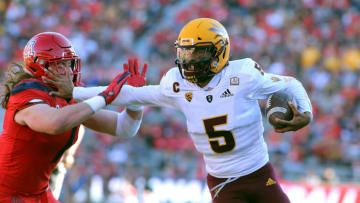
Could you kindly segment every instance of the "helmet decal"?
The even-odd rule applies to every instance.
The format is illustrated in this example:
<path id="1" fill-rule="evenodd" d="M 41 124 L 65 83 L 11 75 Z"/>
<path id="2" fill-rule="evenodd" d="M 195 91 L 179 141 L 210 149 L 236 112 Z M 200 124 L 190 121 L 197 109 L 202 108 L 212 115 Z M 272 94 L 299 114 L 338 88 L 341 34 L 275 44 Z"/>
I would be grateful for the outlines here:
<path id="1" fill-rule="evenodd" d="M 210 29 L 208 30 L 215 32 L 216 34 L 215 38 L 219 37 L 220 36 L 228 36 L 227 32 L 224 27 L 214 24 L 215 23 L 209 23 L 215 27 L 208 28 Z M 219 33 L 221 34 L 218 34 Z"/>
<path id="2" fill-rule="evenodd" d="M 181 39 L 181 40 L 180 44 L 183 46 L 190 45 L 194 45 L 194 39 L 192 38 L 185 38 Z"/>
<path id="3" fill-rule="evenodd" d="M 34 46 L 36 42 L 36 40 L 32 40 L 25 46 L 24 51 L 24 57 L 28 57 L 33 56 L 35 55 L 34 48 Z"/>

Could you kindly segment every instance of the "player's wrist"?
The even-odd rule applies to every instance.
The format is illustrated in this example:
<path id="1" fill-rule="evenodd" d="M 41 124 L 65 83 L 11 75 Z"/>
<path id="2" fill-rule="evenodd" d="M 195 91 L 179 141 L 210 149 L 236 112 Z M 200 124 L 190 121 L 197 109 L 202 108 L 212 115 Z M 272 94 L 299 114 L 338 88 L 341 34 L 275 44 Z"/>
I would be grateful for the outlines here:
<path id="1" fill-rule="evenodd" d="M 312 120 L 312 113 L 310 112 L 305 112 L 303 113 L 304 117 L 304 121 L 305 125 L 308 125 Z"/>
<path id="2" fill-rule="evenodd" d="M 71 86 L 68 92 L 67 90 L 67 94 L 66 92 L 65 98 L 70 99 L 74 98 L 73 97 L 74 87 L 73 85 L 72 88 Z"/>

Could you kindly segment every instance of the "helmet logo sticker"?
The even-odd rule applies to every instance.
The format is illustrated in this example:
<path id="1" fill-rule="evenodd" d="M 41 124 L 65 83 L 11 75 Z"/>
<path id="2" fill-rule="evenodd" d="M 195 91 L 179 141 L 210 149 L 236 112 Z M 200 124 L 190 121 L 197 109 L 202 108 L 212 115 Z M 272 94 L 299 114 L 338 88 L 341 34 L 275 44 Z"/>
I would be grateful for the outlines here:
<path id="1" fill-rule="evenodd" d="M 180 45 L 183 46 L 194 45 L 194 39 L 192 38 L 183 38 L 182 40 L 181 38 Z"/>
<path id="2" fill-rule="evenodd" d="M 24 56 L 27 57 L 34 56 L 35 54 L 34 50 L 34 46 L 36 42 L 36 40 L 32 40 L 32 41 L 28 43 L 26 47 L 24 49 Z"/>
<path id="3" fill-rule="evenodd" d="M 185 97 L 189 103 L 190 101 L 191 103 L 192 97 L 192 92 L 189 92 L 185 93 Z"/>
<path id="4" fill-rule="evenodd" d="M 213 23 L 210 23 L 215 27 L 210 28 L 209 30 L 220 34 L 227 37 L 228 36 L 227 32 L 224 27 L 217 25 Z"/>

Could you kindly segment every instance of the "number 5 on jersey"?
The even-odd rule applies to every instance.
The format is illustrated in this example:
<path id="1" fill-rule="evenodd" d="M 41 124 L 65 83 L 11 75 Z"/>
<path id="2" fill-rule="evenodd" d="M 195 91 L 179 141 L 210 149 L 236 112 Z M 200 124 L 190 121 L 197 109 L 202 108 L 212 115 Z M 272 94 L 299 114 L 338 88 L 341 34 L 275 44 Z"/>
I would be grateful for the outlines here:
<path id="1" fill-rule="evenodd" d="M 203 119 L 203 122 L 206 134 L 208 135 L 210 147 L 216 153 L 226 153 L 232 151 L 235 147 L 236 143 L 232 132 L 231 131 L 221 130 L 215 130 L 215 127 L 218 126 L 227 124 L 227 115 L 223 115 L 221 116 L 205 119 Z M 224 138 L 224 144 L 220 144 L 220 138 Z"/>

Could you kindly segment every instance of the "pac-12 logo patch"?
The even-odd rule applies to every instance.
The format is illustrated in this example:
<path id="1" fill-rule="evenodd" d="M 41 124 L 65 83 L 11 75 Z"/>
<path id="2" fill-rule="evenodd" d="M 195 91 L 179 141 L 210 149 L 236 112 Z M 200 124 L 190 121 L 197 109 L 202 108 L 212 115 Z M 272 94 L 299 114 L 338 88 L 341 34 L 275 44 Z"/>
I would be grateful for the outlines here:
<path id="1" fill-rule="evenodd" d="M 192 97 L 192 92 L 189 92 L 185 93 L 185 97 L 189 103 L 190 101 L 191 103 Z"/>
<path id="2" fill-rule="evenodd" d="M 211 95 L 207 95 L 206 98 L 209 103 L 211 103 L 213 98 L 213 96 Z"/>

